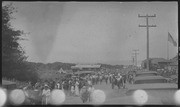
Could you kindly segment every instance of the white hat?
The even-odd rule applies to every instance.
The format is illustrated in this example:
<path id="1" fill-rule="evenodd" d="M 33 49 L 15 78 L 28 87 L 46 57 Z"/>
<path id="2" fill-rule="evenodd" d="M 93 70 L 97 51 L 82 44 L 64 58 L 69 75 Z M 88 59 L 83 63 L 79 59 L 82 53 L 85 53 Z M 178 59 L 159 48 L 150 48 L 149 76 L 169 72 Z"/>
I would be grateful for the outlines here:
<path id="1" fill-rule="evenodd" d="M 49 87 L 46 83 L 45 86 L 45 87 Z"/>

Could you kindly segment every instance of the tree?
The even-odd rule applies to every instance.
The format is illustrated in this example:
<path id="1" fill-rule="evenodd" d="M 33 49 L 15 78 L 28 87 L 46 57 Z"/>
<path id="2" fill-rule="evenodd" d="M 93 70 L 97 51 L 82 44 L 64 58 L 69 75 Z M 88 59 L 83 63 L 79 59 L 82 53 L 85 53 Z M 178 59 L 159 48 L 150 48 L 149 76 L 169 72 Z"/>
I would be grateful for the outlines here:
<path id="1" fill-rule="evenodd" d="M 2 6 L 2 75 L 3 77 L 14 78 L 21 80 L 30 79 L 30 76 L 32 80 L 33 75 L 35 79 L 36 77 L 34 71 L 34 69 L 28 65 L 27 65 L 26 61 L 27 57 L 24 55 L 25 53 L 24 51 L 18 42 L 19 40 L 23 40 L 25 39 L 21 36 L 26 33 L 20 30 L 15 30 L 12 26 L 10 21 L 14 19 L 12 15 L 14 14 L 13 13 L 17 12 L 15 8 L 12 3 L 11 3 L 4 6 Z M 30 72 L 31 71 L 33 72 Z"/>

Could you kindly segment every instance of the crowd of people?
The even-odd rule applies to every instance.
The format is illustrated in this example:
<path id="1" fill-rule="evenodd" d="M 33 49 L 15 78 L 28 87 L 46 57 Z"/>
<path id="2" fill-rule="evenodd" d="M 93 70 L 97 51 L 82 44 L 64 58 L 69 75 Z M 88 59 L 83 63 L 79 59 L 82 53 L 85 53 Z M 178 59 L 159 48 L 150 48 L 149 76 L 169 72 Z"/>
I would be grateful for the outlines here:
<path id="1" fill-rule="evenodd" d="M 172 82 L 178 84 L 178 69 L 177 68 L 174 68 L 170 69 L 159 69 L 157 70 L 158 74 L 164 77 L 170 78 Z"/>
<path id="2" fill-rule="evenodd" d="M 123 88 L 126 81 L 127 83 L 127 81 L 131 83 L 133 78 L 133 75 L 129 73 L 129 75 L 120 73 L 121 72 L 114 72 L 112 73 L 108 72 L 102 73 L 104 72 L 98 72 L 95 74 L 76 75 L 75 75 L 54 81 L 39 81 L 33 85 L 30 81 L 27 86 L 22 89 L 26 92 L 27 99 L 29 99 L 29 102 L 36 104 L 49 104 L 50 93 L 55 89 L 62 90 L 65 94 L 67 96 L 79 97 L 82 101 L 83 103 L 88 102 L 86 101 L 92 102 L 92 94 L 95 89 L 94 90 L 94 85 L 101 84 L 104 82 L 104 84 L 110 84 L 117 85 L 117 83 L 120 83 Z M 35 90 L 34 96 L 33 96 L 33 92 L 32 91 L 30 92 L 29 90 Z M 30 97 L 30 93 L 32 96 L 32 97 Z M 36 98 L 34 97 L 35 96 L 36 96 Z"/>
<path id="3" fill-rule="evenodd" d="M 161 75 L 166 77 L 170 77 L 172 75 L 176 75 L 177 73 L 177 69 L 170 69 L 172 70 L 164 69 L 160 69 L 156 71 Z"/>
<path id="4" fill-rule="evenodd" d="M 131 84 L 133 84 L 133 79 L 135 75 L 134 74 L 135 70 L 130 70 L 132 71 L 126 72 L 127 73 L 116 71 L 118 72 L 102 72 L 100 71 L 92 74 L 74 75 L 70 75 L 72 76 L 62 78 L 58 80 L 50 80 L 42 81 L 40 80 L 36 82 L 38 83 L 25 82 L 27 83 L 21 83 L 22 86 L 20 87 L 23 91 L 24 90 L 26 97 L 27 101 L 26 99 L 25 103 L 36 104 L 41 104 L 46 105 L 50 103 L 50 98 L 51 92 L 55 89 L 62 90 L 65 94 L 67 96 L 76 97 L 81 99 L 83 103 L 88 102 L 88 101 L 91 102 L 93 101 L 92 97 L 93 98 L 92 94 L 94 90 L 95 90 L 94 85 L 99 85 L 103 84 L 112 85 L 112 90 L 114 86 L 116 86 L 120 89 L 121 88 L 126 88 L 125 85 L 127 82 Z M 159 72 L 160 74 L 164 74 L 163 73 L 162 71 L 156 71 Z M 176 72 L 171 72 L 171 74 L 175 73 Z"/>
<path id="5" fill-rule="evenodd" d="M 79 97 L 82 101 L 84 103 L 88 101 L 91 102 L 93 101 L 93 97 L 92 94 L 95 89 L 94 86 L 95 85 L 107 84 L 112 86 L 112 90 L 116 85 L 119 89 L 122 88 L 126 88 L 125 85 L 127 82 L 131 84 L 133 84 L 133 79 L 135 75 L 134 75 L 136 70 L 132 69 L 134 70 L 130 70 L 123 72 L 118 71 L 112 72 L 101 72 L 103 71 L 96 72 L 92 74 L 91 73 L 87 74 L 76 75 L 74 74 L 70 76 L 65 76 L 64 78 L 60 78 L 56 80 L 40 80 L 35 83 L 29 82 L 21 82 L 14 79 L 9 80 L 16 83 L 18 88 L 22 89 L 24 92 L 26 97 L 25 104 L 39 104 L 46 105 L 50 103 L 50 98 L 51 92 L 55 89 L 62 90 L 65 94 L 66 96 Z M 170 69 L 172 70 L 165 69 L 158 70 L 156 71 L 160 74 L 158 75 L 166 76 L 177 75 L 177 69 Z M 3 79 L 7 80 L 9 79 L 4 78 Z"/>

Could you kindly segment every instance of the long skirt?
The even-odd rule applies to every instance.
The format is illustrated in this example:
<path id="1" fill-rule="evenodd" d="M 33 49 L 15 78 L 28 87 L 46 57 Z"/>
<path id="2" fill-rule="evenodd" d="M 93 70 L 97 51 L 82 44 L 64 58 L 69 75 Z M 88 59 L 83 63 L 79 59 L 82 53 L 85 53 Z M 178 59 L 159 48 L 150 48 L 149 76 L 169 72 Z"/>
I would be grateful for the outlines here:
<path id="1" fill-rule="evenodd" d="M 93 91 L 89 91 L 89 97 L 88 95 L 89 99 L 88 97 L 90 103 L 91 101 L 92 103 L 93 97 L 92 95 Z"/>
<path id="2" fill-rule="evenodd" d="M 75 95 L 78 96 L 79 96 L 79 90 L 78 86 L 75 86 Z"/>
<path id="3" fill-rule="evenodd" d="M 42 97 L 42 105 L 48 105 L 49 104 L 49 100 L 50 100 L 49 96 L 46 96 Z"/>

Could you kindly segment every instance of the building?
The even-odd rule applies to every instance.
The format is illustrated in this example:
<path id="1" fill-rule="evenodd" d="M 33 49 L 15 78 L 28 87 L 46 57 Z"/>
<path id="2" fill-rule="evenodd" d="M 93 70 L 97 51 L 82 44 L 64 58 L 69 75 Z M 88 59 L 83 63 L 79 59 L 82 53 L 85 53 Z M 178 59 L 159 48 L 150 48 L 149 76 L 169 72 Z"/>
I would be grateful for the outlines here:
<path id="1" fill-rule="evenodd" d="M 171 61 L 169 60 L 165 60 L 167 61 L 162 61 L 158 62 L 159 66 L 159 68 L 166 68 L 169 64 L 170 66 Z"/>
<path id="2" fill-rule="evenodd" d="M 73 73 L 77 73 L 78 72 L 83 73 L 87 72 L 87 73 L 99 71 L 101 70 L 101 65 L 83 65 L 77 64 L 79 65 L 72 66 L 71 68 L 73 72 Z"/>
<path id="3" fill-rule="evenodd" d="M 178 55 L 175 56 L 175 57 L 170 60 L 171 61 L 170 65 L 173 66 L 178 66 Z"/>
<path id="4" fill-rule="evenodd" d="M 161 69 L 165 69 L 169 67 L 171 70 L 171 68 L 176 69 L 178 68 L 178 55 L 175 56 L 175 57 L 169 60 L 162 58 L 150 58 L 149 62 L 150 64 L 150 69 L 153 70 Z M 140 65 L 144 68 L 146 68 L 146 65 L 147 59 L 141 62 L 143 63 Z"/>
<path id="5" fill-rule="evenodd" d="M 170 62 L 169 66 L 171 70 L 173 69 L 177 71 L 175 72 L 178 72 L 178 55 L 177 55 L 169 61 L 171 61 L 171 64 Z"/>
<path id="6" fill-rule="evenodd" d="M 170 64 L 170 61 L 163 58 L 149 58 L 149 64 L 150 70 L 155 70 L 159 68 L 163 68 L 169 64 Z M 146 68 L 147 60 L 147 59 L 143 61 L 142 62 L 141 67 L 144 68 Z"/>

